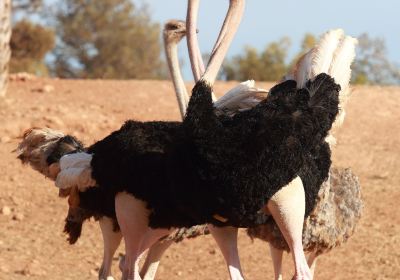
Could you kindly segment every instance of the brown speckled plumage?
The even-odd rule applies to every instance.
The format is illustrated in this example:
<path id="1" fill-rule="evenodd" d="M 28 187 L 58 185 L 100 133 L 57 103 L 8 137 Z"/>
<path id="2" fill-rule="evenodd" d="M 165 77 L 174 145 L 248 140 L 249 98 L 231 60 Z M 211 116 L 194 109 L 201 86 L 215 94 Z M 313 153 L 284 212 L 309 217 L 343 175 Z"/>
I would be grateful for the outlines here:
<path id="1" fill-rule="evenodd" d="M 361 216 L 363 206 L 358 178 L 354 175 L 350 169 L 331 168 L 329 178 L 321 187 L 315 209 L 305 221 L 303 231 L 303 247 L 306 252 L 312 252 L 318 255 L 325 253 L 342 244 L 353 234 L 356 226 Z M 272 217 L 266 224 L 253 228 L 248 229 L 248 235 L 252 238 L 257 238 L 268 242 L 273 246 L 278 249 L 289 251 L 289 248 Z"/>

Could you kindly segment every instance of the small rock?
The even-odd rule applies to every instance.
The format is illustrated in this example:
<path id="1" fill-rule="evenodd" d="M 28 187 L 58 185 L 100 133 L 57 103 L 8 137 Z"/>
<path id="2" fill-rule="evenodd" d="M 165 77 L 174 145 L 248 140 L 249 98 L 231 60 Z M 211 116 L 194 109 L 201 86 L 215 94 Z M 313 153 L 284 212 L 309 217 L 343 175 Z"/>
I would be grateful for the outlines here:
<path id="1" fill-rule="evenodd" d="M 43 119 L 44 120 L 50 124 L 52 125 L 56 125 L 56 126 L 60 127 L 64 125 L 64 122 L 59 118 L 55 116 L 51 117 L 47 116 L 44 116 Z"/>
<path id="2" fill-rule="evenodd" d="M 24 215 L 22 213 L 18 213 L 13 216 L 13 220 L 20 221 L 22 221 L 24 219 Z"/>
<path id="3" fill-rule="evenodd" d="M 54 87 L 54 86 L 47 84 L 43 86 L 43 91 L 44 93 L 48 93 L 53 92 L 55 88 Z"/>
<path id="4" fill-rule="evenodd" d="M 20 73 L 11 74 L 9 75 L 9 79 L 12 81 L 27 81 L 36 79 L 36 76 L 32 74 L 24 72 L 20 72 Z"/>
<path id="5" fill-rule="evenodd" d="M 98 276 L 98 271 L 95 269 L 91 269 L 90 272 L 91 275 L 94 276 Z"/>
<path id="6" fill-rule="evenodd" d="M 0 271 L 3 273 L 8 273 L 9 272 L 9 268 L 5 265 L 1 265 L 0 267 Z"/>
<path id="7" fill-rule="evenodd" d="M 3 143 L 7 143 L 11 142 L 11 138 L 8 136 L 4 136 L 0 137 L 0 142 Z"/>
<path id="8" fill-rule="evenodd" d="M 1 213 L 6 216 L 9 216 L 11 213 L 12 212 L 10 207 L 6 206 L 5 206 L 1 209 Z"/>

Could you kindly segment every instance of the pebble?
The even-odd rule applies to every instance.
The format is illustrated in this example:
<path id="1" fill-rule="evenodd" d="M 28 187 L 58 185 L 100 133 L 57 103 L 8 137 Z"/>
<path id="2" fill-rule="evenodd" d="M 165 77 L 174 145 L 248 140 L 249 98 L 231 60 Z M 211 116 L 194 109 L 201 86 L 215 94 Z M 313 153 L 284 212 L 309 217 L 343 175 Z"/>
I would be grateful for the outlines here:
<path id="1" fill-rule="evenodd" d="M 7 143 L 11 142 L 11 138 L 8 136 L 4 136 L 0 137 L 0 142 L 3 143 Z"/>
<path id="2" fill-rule="evenodd" d="M 11 213 L 12 212 L 10 207 L 6 206 L 5 206 L 1 209 L 1 213 L 6 216 L 9 216 Z"/>
<path id="3" fill-rule="evenodd" d="M 0 271 L 3 273 L 8 273 L 9 272 L 9 268 L 5 265 L 1 265 L 0 267 Z"/>
<path id="4" fill-rule="evenodd" d="M 24 215 L 22 213 L 18 213 L 13 216 L 13 220 L 20 221 L 24 220 Z"/>
<path id="5" fill-rule="evenodd" d="M 12 81 L 26 81 L 35 80 L 36 78 L 36 76 L 32 74 L 24 72 L 19 72 L 21 73 L 10 74 L 9 79 Z"/>
<path id="6" fill-rule="evenodd" d="M 98 276 L 98 271 L 95 269 L 91 269 L 90 272 L 92 276 Z"/>
<path id="7" fill-rule="evenodd" d="M 48 93 L 53 92 L 55 88 L 54 87 L 54 86 L 47 84 L 45 86 L 44 84 L 43 91 L 44 93 Z"/>
<path id="8" fill-rule="evenodd" d="M 64 125 L 64 122 L 59 118 L 54 116 L 52 117 L 44 116 L 43 119 L 44 120 L 49 123 L 52 124 L 57 125 L 59 127 Z"/>

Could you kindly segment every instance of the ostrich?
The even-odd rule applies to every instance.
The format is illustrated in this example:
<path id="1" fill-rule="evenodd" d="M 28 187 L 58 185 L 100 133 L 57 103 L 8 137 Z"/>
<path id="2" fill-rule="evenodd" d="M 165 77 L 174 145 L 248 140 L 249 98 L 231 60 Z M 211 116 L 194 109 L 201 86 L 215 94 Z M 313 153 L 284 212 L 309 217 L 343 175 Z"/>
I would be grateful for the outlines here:
<path id="1" fill-rule="evenodd" d="M 202 79 L 195 87 L 189 105 L 187 116 L 182 126 L 183 131 L 176 131 L 173 124 L 156 122 L 149 123 L 127 122 L 122 128 L 91 147 L 88 152 L 93 154 L 90 158 L 81 153 L 64 157 L 60 160 L 61 171 L 57 178 L 57 184 L 63 187 L 76 184 L 82 174 L 82 169 L 91 169 L 93 176 L 100 188 L 114 187 L 116 195 L 116 213 L 127 247 L 127 258 L 125 262 L 124 277 L 133 277 L 139 279 L 137 262 L 142 252 L 160 236 L 168 232 L 167 228 L 185 226 L 194 223 L 209 222 L 216 225 L 241 227 L 265 222 L 265 215 L 259 211 L 262 206 L 278 189 L 294 180 L 292 184 L 301 185 L 295 176 L 301 166 L 291 155 L 297 151 L 300 160 L 306 152 L 316 153 L 312 150 L 315 145 L 322 147 L 322 166 L 326 175 L 320 174 L 318 187 L 325 178 L 330 164 L 329 155 L 329 147 L 323 142 L 337 113 L 339 87 L 329 76 L 321 74 L 305 84 L 308 90 L 298 90 L 296 82 L 288 81 L 272 89 L 268 98 L 257 106 L 247 112 L 238 114 L 233 118 L 217 118 L 214 113 L 211 97 L 212 90 L 210 86 L 215 79 L 216 67 L 220 67 L 221 57 L 214 55 Z M 236 172 L 253 172 L 249 160 L 257 162 L 268 171 L 254 174 L 254 181 L 244 183 L 254 184 L 256 196 L 240 197 L 239 201 L 231 200 L 234 190 L 243 189 L 240 185 L 236 186 L 232 179 L 236 174 L 224 172 L 226 164 L 230 165 Z M 166 182 L 173 181 L 172 188 L 161 197 L 151 195 L 147 192 L 160 183 L 158 178 L 152 183 L 146 178 L 146 191 L 140 187 L 144 169 L 150 161 L 158 176 L 167 176 Z M 250 131 L 261 138 L 271 134 L 285 141 L 289 146 L 280 150 L 277 167 L 268 160 L 269 146 L 278 143 L 271 139 L 266 142 L 248 138 Z M 196 192 L 196 198 L 210 199 L 206 205 L 207 209 L 194 204 L 192 193 L 188 194 L 181 177 L 176 174 L 177 166 L 186 166 L 184 180 L 196 183 L 190 190 Z M 290 132 L 269 125 L 277 118 L 292 123 L 304 123 Z M 263 147 L 268 154 L 254 154 L 241 141 L 252 141 L 259 152 Z M 220 178 L 227 179 L 228 184 L 217 187 L 229 186 L 229 192 L 213 188 Z M 225 140 L 233 144 L 235 151 L 229 149 L 225 151 L 215 148 Z M 297 277 L 309 277 L 300 264 L 300 270 L 296 270 Z M 224 38 L 217 50 L 226 50 L 226 43 L 230 42 Z M 318 122 L 323 131 L 314 130 L 311 125 L 314 121 Z M 310 203 L 306 213 L 312 209 L 313 192 L 308 198 Z M 263 188 L 266 179 L 272 180 L 268 190 Z M 172 204 L 164 199 L 173 192 Z M 136 174 L 126 174 L 128 165 Z M 307 117 L 316 118 L 313 122 L 307 121 Z M 240 270 L 239 266 L 233 264 L 232 269 Z M 244 151 L 237 150 L 239 146 L 248 149 Z M 267 127 L 259 126 L 254 124 L 264 124 L 268 123 Z M 144 139 L 136 133 L 149 136 Z M 185 214 L 179 213 L 179 209 L 185 209 Z M 246 191 L 253 191 L 251 187 L 246 186 Z M 106 152 L 113 148 L 112 156 Z M 165 159 L 169 164 L 165 172 Z M 303 172 L 316 172 L 316 170 L 303 170 Z M 293 240 L 289 240 L 289 244 L 293 249 Z M 285 170 L 279 169 L 279 165 L 285 166 Z M 287 115 L 291 110 L 294 115 Z M 211 197 L 209 192 L 216 192 Z M 208 181 L 204 186 L 202 180 Z M 228 25 L 233 23 L 227 19 Z M 305 139 L 299 135 L 307 135 Z M 246 157 L 252 153 L 251 159 Z M 130 139 L 127 144 L 124 139 Z M 241 208 L 242 203 L 247 207 Z M 231 243 L 236 241 L 230 238 Z M 195 150 L 195 154 L 189 154 Z M 302 148 L 296 147 L 301 144 Z"/>
<path id="2" fill-rule="evenodd" d="M 357 179 L 349 169 L 343 169 L 331 168 L 329 180 L 323 183 L 319 192 L 315 208 L 310 216 L 304 221 L 303 236 L 303 242 L 304 250 L 309 253 L 308 264 L 312 268 L 311 273 L 314 274 L 316 258 L 321 254 L 328 252 L 333 248 L 339 246 L 351 236 L 360 217 L 361 213 L 362 203 L 360 195 L 360 187 Z M 251 238 L 258 238 L 269 242 L 274 264 L 276 279 L 280 279 L 281 274 L 282 250 L 288 251 L 289 248 L 273 219 L 270 218 L 265 225 L 261 225 L 254 228 L 249 228 L 248 233 Z M 168 45 L 183 37 L 174 35 L 175 34 L 184 34 L 184 22 L 175 20 L 172 20 L 165 24 L 164 35 L 169 34 L 164 41 L 167 49 L 174 49 L 166 56 L 169 60 L 170 70 L 177 95 L 182 95 L 177 100 L 187 100 L 188 98 L 183 82 L 179 83 L 179 81 L 183 81 L 179 67 L 179 63 L 173 63 L 170 61 L 178 61 L 176 48 L 170 48 Z M 149 249 L 153 251 L 146 259 L 146 263 L 153 262 L 156 268 L 160 260 L 163 253 L 171 243 L 160 246 L 160 250 L 157 254 L 157 245 Z M 219 105 L 223 103 L 219 100 L 234 100 L 235 98 L 226 98 L 226 95 L 214 103 L 215 109 L 224 112 Z M 321 41 L 329 41 L 329 36 L 332 36 L 332 32 L 324 34 Z M 203 228 L 199 227 L 199 232 L 192 231 L 195 236 L 203 234 Z M 174 236 L 170 236 L 166 239 L 178 241 L 181 239 L 174 239 Z M 344 116 L 344 108 L 342 107 L 339 116 Z M 340 117 L 336 123 L 340 124 L 344 117 Z M 261 98 L 252 100 L 256 103 L 260 102 Z M 234 101 L 230 105 L 237 105 Z M 344 100 L 340 103 L 344 106 Z M 236 100 L 240 94 L 237 94 Z M 236 113 L 233 110 L 231 114 Z"/>
<path id="3" fill-rule="evenodd" d="M 341 81 L 342 91 L 340 95 L 342 107 L 345 103 L 348 89 L 348 82 L 350 75 L 350 70 L 345 67 L 340 72 L 337 65 L 341 65 L 340 60 L 345 61 L 352 61 L 354 58 L 354 48 L 355 40 L 349 37 L 341 39 L 343 35 L 341 31 L 332 31 L 325 36 L 321 41 L 319 50 L 310 51 L 304 58 L 299 61 L 297 69 L 286 79 L 293 78 L 299 81 L 298 88 L 304 87 L 305 80 L 317 72 L 336 73 L 337 78 Z M 283 191 L 278 191 L 275 196 L 271 198 L 270 205 L 269 205 L 278 217 L 280 212 L 286 211 L 285 216 L 291 219 L 289 223 L 288 227 L 284 228 L 284 220 L 277 217 L 284 234 L 290 239 L 295 238 L 295 243 L 300 244 L 300 238 L 302 221 L 298 215 L 295 220 L 296 215 L 295 210 L 290 204 L 297 205 L 301 205 L 304 200 L 300 186 L 292 185 L 295 189 Z M 192 65 L 192 69 L 195 77 L 199 78 L 199 73 L 202 74 L 202 63 L 197 41 L 196 26 L 197 12 L 199 0 L 193 0 L 189 2 L 189 7 L 192 6 L 192 10 L 188 10 L 188 19 L 187 23 L 188 29 L 188 44 Z M 304 263 L 305 259 L 300 250 L 300 246 L 293 247 L 292 250 L 296 267 L 296 275 L 299 267 L 304 270 L 300 273 L 308 274 L 308 269 Z M 228 33 L 226 28 L 222 28 L 219 38 L 229 37 L 230 33 Z M 341 110 L 338 121 L 334 123 L 340 124 L 344 117 L 344 110 Z M 233 250 L 232 252 L 225 252 L 224 256 L 229 258 L 237 253 Z M 310 73 L 310 63 L 316 63 L 318 66 L 313 69 L 315 73 Z M 219 39 L 216 44 L 214 50 L 221 47 L 221 40 Z M 296 259 L 296 253 L 298 259 L 301 263 L 297 266 Z M 299 200 L 293 201 L 294 196 Z M 234 3 L 233 4 L 240 5 L 240 3 Z M 292 200 L 288 199 L 290 195 Z"/>

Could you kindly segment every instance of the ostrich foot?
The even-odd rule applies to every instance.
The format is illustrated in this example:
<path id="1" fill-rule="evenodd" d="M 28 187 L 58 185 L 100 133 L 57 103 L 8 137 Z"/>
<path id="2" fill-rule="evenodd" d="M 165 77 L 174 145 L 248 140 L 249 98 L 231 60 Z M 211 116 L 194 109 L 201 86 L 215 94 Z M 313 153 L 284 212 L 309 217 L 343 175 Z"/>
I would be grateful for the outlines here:
<path id="1" fill-rule="evenodd" d="M 308 265 L 307 261 L 303 252 L 303 248 L 299 248 L 294 248 L 292 253 L 295 261 L 295 267 L 296 269 L 295 274 L 292 279 L 293 280 L 312 280 L 313 276 L 311 271 Z"/>

